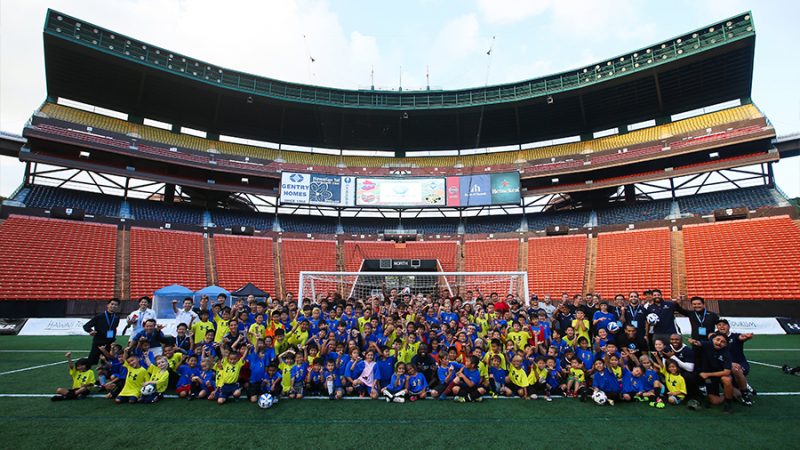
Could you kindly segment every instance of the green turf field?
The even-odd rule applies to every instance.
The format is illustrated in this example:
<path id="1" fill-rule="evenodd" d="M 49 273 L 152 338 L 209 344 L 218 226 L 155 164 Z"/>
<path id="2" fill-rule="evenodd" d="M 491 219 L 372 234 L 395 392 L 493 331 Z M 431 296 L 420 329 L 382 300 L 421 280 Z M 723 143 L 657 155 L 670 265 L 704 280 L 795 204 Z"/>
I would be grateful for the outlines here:
<path id="1" fill-rule="evenodd" d="M 604 407 L 558 398 L 551 403 L 513 399 L 489 399 L 478 405 L 431 400 L 402 404 L 388 404 L 382 401 L 284 400 L 267 411 L 243 401 L 219 406 L 208 401 L 167 399 L 157 405 L 117 405 L 99 398 L 52 403 L 47 397 L 2 397 L 6 394 L 51 394 L 56 386 L 67 386 L 70 380 L 61 350 L 75 350 L 73 358 L 87 355 L 88 337 L 0 337 L 0 433 L 7 448 L 64 448 L 152 446 L 155 441 L 172 448 L 233 447 L 237 448 L 309 445 L 320 448 L 388 448 L 473 447 L 524 448 L 548 445 L 557 448 L 606 448 L 651 447 L 692 448 L 722 445 L 738 448 L 796 448 L 800 437 L 800 395 L 765 395 L 769 393 L 800 393 L 800 377 L 785 376 L 778 368 L 752 364 L 751 383 L 760 393 L 753 408 L 736 405 L 733 415 L 725 415 L 720 408 L 695 412 L 682 407 L 668 407 L 660 411 L 640 403 Z M 760 336 L 747 343 L 749 359 L 766 365 L 800 364 L 800 336 Z"/>

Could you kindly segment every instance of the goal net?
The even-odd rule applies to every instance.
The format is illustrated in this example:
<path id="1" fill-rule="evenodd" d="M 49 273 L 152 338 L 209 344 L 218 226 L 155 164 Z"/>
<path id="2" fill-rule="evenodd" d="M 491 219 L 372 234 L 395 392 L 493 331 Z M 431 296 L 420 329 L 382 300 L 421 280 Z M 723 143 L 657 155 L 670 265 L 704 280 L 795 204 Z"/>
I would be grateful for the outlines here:
<path id="1" fill-rule="evenodd" d="M 442 297 L 459 295 L 463 296 L 469 291 L 480 291 L 486 298 L 493 292 L 503 297 L 509 293 L 528 304 L 528 272 L 426 272 L 422 271 L 406 272 L 324 272 L 300 271 L 298 299 L 299 303 L 304 298 L 318 299 L 338 292 L 343 298 L 365 299 L 372 296 L 381 297 L 395 289 L 401 295 L 407 293 L 414 295 L 419 294 Z"/>

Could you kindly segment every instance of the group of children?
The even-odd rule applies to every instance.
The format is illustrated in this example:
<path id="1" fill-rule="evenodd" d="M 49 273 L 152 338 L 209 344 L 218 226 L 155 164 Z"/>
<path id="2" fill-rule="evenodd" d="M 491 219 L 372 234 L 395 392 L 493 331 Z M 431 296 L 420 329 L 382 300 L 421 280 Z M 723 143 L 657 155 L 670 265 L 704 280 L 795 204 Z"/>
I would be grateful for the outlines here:
<path id="1" fill-rule="evenodd" d="M 299 308 L 292 301 L 239 302 L 231 307 L 218 303 L 207 310 L 199 310 L 198 319 L 178 324 L 176 335 L 157 341 L 146 336 L 130 340 L 126 347 L 116 344 L 101 348 L 103 355 L 95 374 L 84 359 L 73 362 L 67 353 L 73 387 L 58 389 L 52 400 L 78 399 L 98 389 L 117 403 L 156 403 L 170 390 L 185 399 L 207 399 L 221 404 L 243 396 L 255 403 L 262 394 L 271 394 L 274 399 L 320 396 L 336 400 L 350 395 L 401 403 L 430 397 L 440 399 L 452 398 L 458 402 L 480 402 L 485 396 L 551 400 L 554 395 L 587 399 L 595 392 L 602 391 L 613 406 L 614 401 L 645 401 L 655 407 L 681 403 L 687 393 L 685 381 L 676 362 L 658 357 L 658 341 L 652 354 L 616 347 L 614 336 L 605 326 L 590 330 L 589 321 L 579 316 L 562 334 L 543 310 L 495 311 L 491 301 L 463 302 L 458 298 L 435 301 L 424 296 L 356 301 L 331 298 Z"/>

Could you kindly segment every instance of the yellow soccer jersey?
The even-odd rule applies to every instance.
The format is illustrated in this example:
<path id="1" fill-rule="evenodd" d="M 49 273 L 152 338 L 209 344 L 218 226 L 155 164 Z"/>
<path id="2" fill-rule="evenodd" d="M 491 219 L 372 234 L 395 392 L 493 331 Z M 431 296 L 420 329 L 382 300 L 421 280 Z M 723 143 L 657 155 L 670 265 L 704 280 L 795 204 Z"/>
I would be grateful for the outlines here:
<path id="1" fill-rule="evenodd" d="M 487 364 L 482 361 L 480 361 L 478 365 L 479 373 L 481 377 L 481 379 L 487 379 L 488 377 L 488 368 Z"/>
<path id="2" fill-rule="evenodd" d="M 285 339 L 288 345 L 292 345 L 301 346 L 305 344 L 309 337 L 309 331 L 304 331 L 306 332 L 301 331 L 299 327 L 295 327 L 286 337 Z"/>
<path id="3" fill-rule="evenodd" d="M 577 343 L 577 338 L 585 337 L 591 345 L 592 342 L 589 336 L 589 321 L 585 319 L 582 321 L 584 326 L 582 330 L 578 330 L 577 326 L 579 322 L 578 319 L 573 320 L 571 325 L 575 331 L 576 341 Z"/>
<path id="4" fill-rule="evenodd" d="M 228 321 L 219 316 L 215 317 L 216 328 L 216 332 L 214 341 L 217 343 L 221 343 L 225 335 L 229 330 Z"/>
<path id="5" fill-rule="evenodd" d="M 583 370 L 579 368 L 577 369 L 570 367 L 569 372 L 569 377 L 582 383 L 585 381 L 585 374 Z"/>
<path id="6" fill-rule="evenodd" d="M 253 323 L 249 328 L 248 336 L 251 343 L 254 347 L 257 343 L 257 338 L 264 338 L 266 329 L 265 325 L 256 323 Z"/>
<path id="7" fill-rule="evenodd" d="M 530 385 L 529 379 L 528 375 L 523 368 L 515 368 L 514 366 L 510 366 L 508 376 L 511 382 L 512 383 L 519 387 L 526 387 Z"/>
<path id="8" fill-rule="evenodd" d="M 622 367 L 618 366 L 614 367 L 609 367 L 611 371 L 617 379 L 617 380 L 621 380 L 622 378 Z"/>
<path id="9" fill-rule="evenodd" d="M 532 367 L 532 368 L 528 378 L 531 385 L 538 383 L 546 383 L 547 373 L 548 373 L 546 368 L 541 370 L 539 370 L 537 366 Z"/>
<path id="10" fill-rule="evenodd" d="M 505 356 L 502 352 L 500 353 L 495 354 L 490 351 L 484 355 L 483 361 L 488 365 L 491 365 L 491 360 L 494 356 L 498 356 L 500 359 L 500 366 L 503 370 L 507 370 L 507 365 Z"/>
<path id="11" fill-rule="evenodd" d="M 203 342 L 205 338 L 205 334 L 210 330 L 214 330 L 215 328 L 214 324 L 210 321 L 194 321 L 191 327 L 191 330 L 193 334 L 193 340 L 195 345 L 199 344 Z"/>
<path id="12" fill-rule="evenodd" d="M 87 370 L 83 372 L 78 371 L 74 366 L 69 371 L 73 381 L 72 386 L 73 389 L 77 389 L 87 385 L 91 386 L 94 385 L 96 380 L 94 372 L 91 370 Z"/>
<path id="13" fill-rule="evenodd" d="M 529 333 L 525 331 L 516 332 L 514 331 L 510 331 L 507 336 L 508 340 L 514 342 L 516 348 L 520 350 L 524 350 L 525 345 L 530 337 Z"/>
<path id="14" fill-rule="evenodd" d="M 141 394 L 141 388 L 144 382 L 145 382 L 150 378 L 147 370 L 142 367 L 134 368 L 125 361 L 124 366 L 128 370 L 123 389 L 118 396 L 127 397 L 131 396 L 139 398 Z"/>
<path id="15" fill-rule="evenodd" d="M 294 364 L 290 365 L 281 362 L 279 365 L 279 369 L 281 370 L 282 376 L 282 386 L 284 392 L 288 392 L 292 387 L 291 371 L 295 366 Z"/>
<path id="16" fill-rule="evenodd" d="M 150 368 L 155 368 L 155 370 L 149 370 L 149 381 L 156 381 L 156 391 L 159 393 L 164 393 L 167 389 L 169 381 L 169 370 L 162 371 L 155 366 L 150 366 Z"/>
<path id="17" fill-rule="evenodd" d="M 357 319 L 357 324 L 360 332 L 363 333 L 364 331 L 364 325 L 367 323 L 371 321 L 371 316 L 370 318 L 366 318 L 362 316 Z"/>
<path id="18" fill-rule="evenodd" d="M 240 358 L 236 363 L 232 364 L 226 359 L 222 361 L 221 366 L 220 373 L 222 374 L 219 379 L 218 387 L 228 384 L 233 384 L 238 382 L 240 370 L 244 363 L 244 359 Z"/>
<path id="19" fill-rule="evenodd" d="M 681 398 L 686 395 L 687 391 L 684 377 L 680 374 L 674 375 L 668 372 L 665 376 L 666 392 L 676 393 L 677 392 Z"/>
<path id="20" fill-rule="evenodd" d="M 175 352 L 172 357 L 167 358 L 169 366 L 169 370 L 177 373 L 177 370 L 183 360 L 183 354 L 178 352 Z"/>

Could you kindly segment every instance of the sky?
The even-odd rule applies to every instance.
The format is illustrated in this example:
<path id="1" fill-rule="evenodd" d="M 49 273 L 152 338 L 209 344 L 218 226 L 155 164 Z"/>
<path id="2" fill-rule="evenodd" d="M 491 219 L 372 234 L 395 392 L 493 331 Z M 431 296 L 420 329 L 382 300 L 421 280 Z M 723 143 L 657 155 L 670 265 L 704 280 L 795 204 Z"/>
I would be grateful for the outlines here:
<path id="1" fill-rule="evenodd" d="M 776 1 L 712 0 L 659 2 L 630 0 L 415 0 L 394 1 L 356 0 L 339 1 L 307 0 L 114 0 L 0 0 L 0 130 L 17 134 L 46 95 L 42 34 L 45 14 L 48 7 L 150 43 L 231 69 L 284 80 L 344 88 L 367 88 L 373 81 L 376 88 L 395 89 L 402 83 L 404 89 L 425 88 L 455 89 L 524 80 L 576 68 L 622 54 L 747 11 L 752 11 L 757 34 L 752 98 L 782 136 L 800 132 L 800 27 L 795 26 L 800 14 L 800 1 Z M 777 185 L 791 197 L 800 196 L 800 158 L 790 158 L 775 165 Z M 20 185 L 24 166 L 15 159 L 0 156 L 0 195 L 8 196 Z"/>

